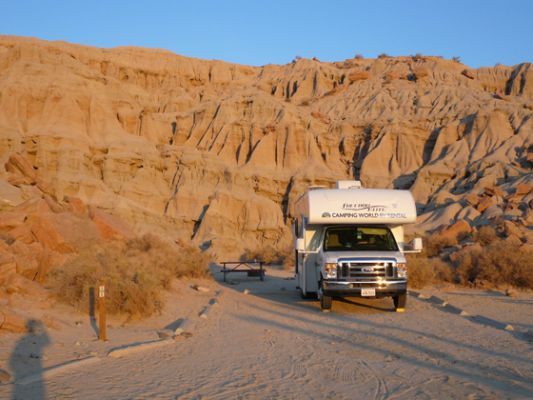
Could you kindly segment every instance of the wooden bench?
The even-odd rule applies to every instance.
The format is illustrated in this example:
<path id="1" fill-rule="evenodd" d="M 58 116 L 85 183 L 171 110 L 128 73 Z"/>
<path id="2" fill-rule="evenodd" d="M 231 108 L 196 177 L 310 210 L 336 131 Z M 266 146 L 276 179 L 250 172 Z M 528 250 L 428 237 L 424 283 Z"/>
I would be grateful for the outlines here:
<path id="1" fill-rule="evenodd" d="M 265 272 L 263 267 L 265 263 L 264 261 L 233 261 L 227 262 L 221 262 L 222 266 L 221 272 L 223 273 L 223 281 L 226 282 L 226 274 L 236 272 L 246 272 L 248 277 L 255 277 L 259 276 L 260 280 L 264 281 Z"/>

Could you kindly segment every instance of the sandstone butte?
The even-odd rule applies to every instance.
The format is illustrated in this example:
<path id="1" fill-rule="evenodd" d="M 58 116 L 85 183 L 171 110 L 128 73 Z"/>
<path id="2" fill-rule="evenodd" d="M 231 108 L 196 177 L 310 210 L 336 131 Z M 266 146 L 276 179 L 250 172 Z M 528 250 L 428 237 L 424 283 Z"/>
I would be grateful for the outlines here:
<path id="1" fill-rule="evenodd" d="M 533 220 L 533 69 L 530 63 L 473 69 L 455 61 L 428 56 L 357 58 L 332 63 L 298 58 L 289 64 L 255 67 L 183 57 L 167 51 L 128 47 L 105 49 L 19 37 L 0 36 L 0 217 L 2 271 L 16 270 L 33 280 L 78 247 L 88 237 L 124 237 L 150 231 L 172 238 L 190 241 L 219 259 L 237 257 L 246 249 L 283 248 L 290 244 L 293 203 L 308 185 L 332 185 L 337 179 L 360 179 L 364 186 L 410 189 L 416 198 L 420 215 L 416 230 L 423 233 L 454 227 L 452 231 L 469 231 L 459 220 L 474 226 L 505 218 L 530 243 Z M 15 261 L 31 254 L 38 254 L 30 264 Z"/>

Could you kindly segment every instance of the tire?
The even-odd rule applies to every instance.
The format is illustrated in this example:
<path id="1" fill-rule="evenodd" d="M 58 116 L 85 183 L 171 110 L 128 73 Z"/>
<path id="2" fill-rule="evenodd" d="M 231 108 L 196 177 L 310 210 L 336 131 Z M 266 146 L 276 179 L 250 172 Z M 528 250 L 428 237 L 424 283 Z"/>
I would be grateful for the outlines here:
<path id="1" fill-rule="evenodd" d="M 331 296 L 327 296 L 323 294 L 321 295 L 320 302 L 321 310 L 326 311 L 327 311 L 331 310 L 332 306 L 332 298 Z"/>
<path id="2" fill-rule="evenodd" d="M 305 295 L 301 287 L 299 289 L 300 297 L 305 300 L 314 299 L 316 299 L 316 295 L 313 291 L 313 293 L 307 293 Z"/>
<path id="3" fill-rule="evenodd" d="M 393 299 L 395 310 L 397 311 L 401 310 L 402 311 L 404 310 L 406 306 L 407 295 L 406 293 L 398 295 L 394 296 L 393 295 Z"/>
<path id="4" fill-rule="evenodd" d="M 320 306 L 322 311 L 330 311 L 332 307 L 332 297 L 324 294 L 322 288 L 322 281 L 320 281 L 319 284 L 319 290 L 317 294 L 319 298 L 320 302 Z"/>

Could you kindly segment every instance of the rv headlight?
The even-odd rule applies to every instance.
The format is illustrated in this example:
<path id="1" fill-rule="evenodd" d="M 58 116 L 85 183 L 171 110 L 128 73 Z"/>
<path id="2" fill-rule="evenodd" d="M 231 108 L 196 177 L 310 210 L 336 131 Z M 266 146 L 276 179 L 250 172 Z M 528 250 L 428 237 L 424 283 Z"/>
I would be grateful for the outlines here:
<path id="1" fill-rule="evenodd" d="M 406 263 L 397 263 L 397 276 L 400 278 L 407 278 L 407 267 Z"/>
<path id="2" fill-rule="evenodd" d="M 337 276 L 337 263 L 326 263 L 325 266 L 326 278 L 336 278 Z"/>

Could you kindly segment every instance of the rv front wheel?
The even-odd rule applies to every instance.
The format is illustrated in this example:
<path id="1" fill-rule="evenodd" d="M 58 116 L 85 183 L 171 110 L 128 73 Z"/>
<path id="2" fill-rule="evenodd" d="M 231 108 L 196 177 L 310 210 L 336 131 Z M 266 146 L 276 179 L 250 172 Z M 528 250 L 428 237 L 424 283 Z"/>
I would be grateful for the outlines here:
<path id="1" fill-rule="evenodd" d="M 323 311 L 327 311 L 331 310 L 332 306 L 332 298 L 331 296 L 327 296 L 323 293 L 322 286 L 322 281 L 320 281 L 319 284 L 319 288 L 318 295 L 320 302 L 321 310 Z"/>
<path id="2" fill-rule="evenodd" d="M 332 306 L 332 298 L 331 296 L 327 296 L 322 294 L 320 301 L 321 310 L 325 311 L 326 310 L 331 310 Z"/>
<path id="3" fill-rule="evenodd" d="M 395 309 L 397 312 L 403 312 L 405 309 L 407 297 L 407 296 L 404 292 L 404 294 L 393 296 L 393 300 Z"/>

